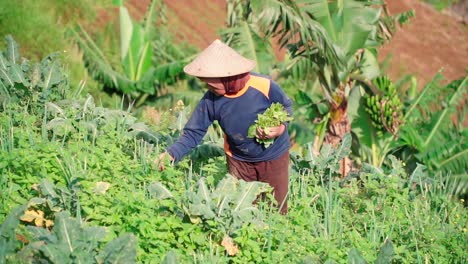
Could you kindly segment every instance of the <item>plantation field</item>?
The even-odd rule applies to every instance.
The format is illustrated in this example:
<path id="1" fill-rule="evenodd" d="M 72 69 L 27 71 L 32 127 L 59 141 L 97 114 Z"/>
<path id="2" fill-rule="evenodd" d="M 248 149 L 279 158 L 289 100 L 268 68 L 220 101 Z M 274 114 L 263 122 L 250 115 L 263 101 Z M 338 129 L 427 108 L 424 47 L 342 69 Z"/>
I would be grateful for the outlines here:
<path id="1" fill-rule="evenodd" d="M 42 10 L 26 24 L 31 28 L 31 22 L 52 25 L 48 36 L 58 36 L 58 41 L 49 45 L 57 50 L 48 55 L 24 52 L 35 49 L 34 35 L 4 34 L 0 53 L 0 264 L 7 263 L 468 263 L 468 220 L 467 199 L 468 134 L 466 129 L 468 76 L 435 72 L 397 77 L 388 73 L 379 60 L 387 48 L 392 35 L 398 37 L 403 22 L 410 26 L 418 14 L 401 10 L 387 15 L 376 1 L 332 1 L 310 0 L 303 7 L 291 1 L 213 1 L 211 12 L 226 4 L 225 13 L 214 16 L 214 20 L 225 21 L 225 29 L 218 36 L 245 56 L 257 59 L 257 72 L 271 75 L 294 102 L 294 119 L 288 118 L 291 141 L 289 174 L 288 213 L 282 216 L 275 206 L 271 187 L 261 182 L 244 182 L 227 173 L 223 131 L 217 122 L 212 125 L 201 143 L 179 162 L 164 161 L 165 171 L 158 168 L 157 159 L 180 135 L 196 104 L 206 90 L 201 82 L 183 73 L 182 69 L 201 49 L 180 40 L 186 29 L 176 32 L 170 27 L 178 13 L 207 11 L 164 1 L 100 1 L 96 5 L 84 0 L 74 3 L 72 12 L 62 3 L 25 1 L 23 6 L 7 5 L 9 12 L 0 11 L 0 18 L 10 14 L 24 14 L 31 6 Z M 118 14 L 119 19 L 106 18 L 105 14 Z M 198 23 L 215 23 L 203 17 Z M 55 20 L 67 22 L 54 28 Z M 200 32 L 198 42 L 203 43 L 205 35 Z"/>

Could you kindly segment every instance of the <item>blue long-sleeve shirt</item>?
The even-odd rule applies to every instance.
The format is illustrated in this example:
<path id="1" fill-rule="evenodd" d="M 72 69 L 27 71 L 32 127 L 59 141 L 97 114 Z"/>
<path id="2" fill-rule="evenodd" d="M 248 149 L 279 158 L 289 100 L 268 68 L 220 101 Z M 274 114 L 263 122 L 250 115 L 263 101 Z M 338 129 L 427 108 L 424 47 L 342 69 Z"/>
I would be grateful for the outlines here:
<path id="1" fill-rule="evenodd" d="M 292 102 L 278 84 L 266 77 L 252 73 L 244 88 L 234 95 L 227 95 L 219 96 L 209 91 L 205 93 L 203 97 L 198 104 L 184 128 L 183 132 L 179 139 L 166 150 L 177 162 L 199 144 L 200 144 L 210 125 L 216 120 L 219 122 L 220 126 L 225 134 L 225 142 L 224 147 L 226 154 L 238 160 L 251 162 L 268 161 L 278 158 L 286 151 L 290 148 L 289 134 L 287 128 L 282 135 L 276 138 L 273 144 L 266 148 L 261 144 L 256 142 L 255 138 L 248 138 L 248 128 L 255 123 L 258 115 L 263 113 L 273 103 L 278 102 L 282 104 L 291 117 L 292 115 Z"/>

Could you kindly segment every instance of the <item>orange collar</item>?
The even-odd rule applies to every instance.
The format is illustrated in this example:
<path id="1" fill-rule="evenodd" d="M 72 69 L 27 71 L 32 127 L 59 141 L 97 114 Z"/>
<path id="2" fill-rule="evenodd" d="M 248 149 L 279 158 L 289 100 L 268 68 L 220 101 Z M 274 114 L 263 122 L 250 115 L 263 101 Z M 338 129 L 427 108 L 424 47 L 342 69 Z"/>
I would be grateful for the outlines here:
<path id="1" fill-rule="evenodd" d="M 254 81 L 255 76 L 253 76 L 251 75 L 248 81 L 245 83 L 244 87 L 235 94 L 230 95 L 226 94 L 224 96 L 228 98 L 236 98 L 242 96 L 248 90 L 249 86 L 251 86 Z"/>

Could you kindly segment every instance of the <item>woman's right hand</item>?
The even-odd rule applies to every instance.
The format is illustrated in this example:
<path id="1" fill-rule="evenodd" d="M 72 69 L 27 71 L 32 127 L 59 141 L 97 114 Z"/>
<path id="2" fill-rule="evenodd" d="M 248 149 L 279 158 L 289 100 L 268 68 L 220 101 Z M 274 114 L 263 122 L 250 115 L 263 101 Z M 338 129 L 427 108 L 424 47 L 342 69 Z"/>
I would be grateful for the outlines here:
<path id="1" fill-rule="evenodd" d="M 174 161 L 174 159 L 168 152 L 164 152 L 159 155 L 159 156 L 154 162 L 160 171 L 166 170 L 165 169 L 165 167 L 166 159 L 169 158 L 169 161 L 172 162 Z"/>

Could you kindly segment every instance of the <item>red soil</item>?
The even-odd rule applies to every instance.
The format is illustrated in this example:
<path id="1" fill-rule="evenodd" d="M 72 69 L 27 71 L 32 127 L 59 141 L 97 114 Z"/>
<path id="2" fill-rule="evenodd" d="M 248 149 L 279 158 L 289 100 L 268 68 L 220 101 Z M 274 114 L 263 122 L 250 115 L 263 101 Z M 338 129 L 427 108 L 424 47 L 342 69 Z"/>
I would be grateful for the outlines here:
<path id="1" fill-rule="evenodd" d="M 443 68 L 443 74 L 447 80 L 452 80 L 467 76 L 468 64 L 468 29 L 467 25 L 447 14 L 437 11 L 431 6 L 422 2 L 413 0 L 393 0 L 389 1 L 389 10 L 393 14 L 412 9 L 415 10 L 416 17 L 411 20 L 410 23 L 400 28 L 390 42 L 381 48 L 379 54 L 379 58 L 381 61 L 388 55 L 392 56 L 390 68 L 388 70 L 389 75 L 395 78 L 411 73 L 418 77 L 420 85 L 427 83 L 439 70 Z"/>

